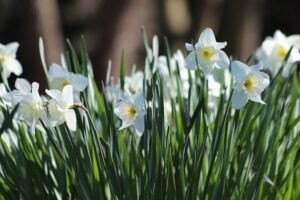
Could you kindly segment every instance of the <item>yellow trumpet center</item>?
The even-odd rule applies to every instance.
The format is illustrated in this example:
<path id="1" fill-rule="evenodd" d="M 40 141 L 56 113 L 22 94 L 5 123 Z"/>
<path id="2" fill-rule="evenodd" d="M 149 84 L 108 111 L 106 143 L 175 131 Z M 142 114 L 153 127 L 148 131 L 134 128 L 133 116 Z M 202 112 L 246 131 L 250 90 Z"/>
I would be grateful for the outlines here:
<path id="1" fill-rule="evenodd" d="M 201 58 L 206 59 L 210 59 L 214 54 L 213 50 L 207 47 L 203 48 L 199 51 L 199 53 Z"/>
<path id="2" fill-rule="evenodd" d="M 130 118 L 134 118 L 136 116 L 137 112 L 136 107 L 133 105 L 128 105 L 127 109 L 126 110 L 126 115 Z"/>
<path id="3" fill-rule="evenodd" d="M 244 84 L 245 89 L 249 91 L 253 90 L 256 86 L 256 82 L 255 78 L 251 77 L 249 77 L 245 79 Z"/>
<path id="4" fill-rule="evenodd" d="M 288 51 L 285 47 L 281 46 L 279 47 L 278 48 L 277 53 L 277 57 L 282 59 L 287 55 Z"/>
<path id="5" fill-rule="evenodd" d="M 67 80 L 63 79 L 59 81 L 59 86 L 60 84 L 61 89 L 65 87 L 65 86 L 69 84 L 69 82 Z"/>

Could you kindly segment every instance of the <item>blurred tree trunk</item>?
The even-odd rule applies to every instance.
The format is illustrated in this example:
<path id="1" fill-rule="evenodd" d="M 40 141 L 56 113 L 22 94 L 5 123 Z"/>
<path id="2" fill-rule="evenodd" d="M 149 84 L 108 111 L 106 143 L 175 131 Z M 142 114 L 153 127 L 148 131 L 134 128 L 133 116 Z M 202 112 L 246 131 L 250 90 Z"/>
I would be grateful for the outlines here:
<path id="1" fill-rule="evenodd" d="M 109 59 L 112 59 L 112 65 L 113 75 L 118 79 L 120 60 L 122 49 L 125 49 L 127 69 L 130 69 L 132 65 L 136 63 L 138 66 L 144 63 L 144 61 L 141 57 L 141 53 L 143 50 L 143 45 L 140 34 L 141 25 L 144 25 L 148 35 L 151 36 L 159 30 L 156 22 L 158 19 L 158 0 L 142 0 L 138 1 L 132 0 L 123 0 L 121 4 L 119 0 L 113 0 L 111 1 L 105 1 L 101 7 L 97 21 L 98 33 L 99 40 L 97 44 L 96 54 L 93 58 L 95 65 L 94 69 L 97 76 L 104 80 Z"/>
<path id="2" fill-rule="evenodd" d="M 220 39 L 228 42 L 228 46 L 226 48 L 227 53 L 235 56 L 239 59 L 245 61 L 255 50 L 258 46 L 260 41 L 260 32 L 262 16 L 261 12 L 261 8 L 263 1 L 255 0 L 225 0 L 224 5 L 223 12 L 221 20 L 220 33 Z"/>

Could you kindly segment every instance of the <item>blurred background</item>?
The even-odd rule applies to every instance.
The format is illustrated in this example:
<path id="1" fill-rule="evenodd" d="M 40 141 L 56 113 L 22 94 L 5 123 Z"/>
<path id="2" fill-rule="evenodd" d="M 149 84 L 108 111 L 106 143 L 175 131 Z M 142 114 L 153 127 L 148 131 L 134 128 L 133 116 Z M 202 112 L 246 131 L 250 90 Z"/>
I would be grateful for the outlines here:
<path id="1" fill-rule="evenodd" d="M 286 34 L 300 34 L 300 26 L 297 21 L 300 17 L 300 0 L 294 0 L 0 0 L 0 42 L 5 44 L 16 40 L 21 44 L 18 53 L 18 58 L 22 64 L 24 71 L 22 76 L 32 81 L 38 81 L 44 89 L 46 82 L 39 57 L 38 44 L 39 35 L 43 37 L 45 43 L 47 63 L 60 63 L 60 54 L 66 50 L 66 38 L 70 39 L 71 43 L 78 49 L 81 35 L 85 37 L 97 80 L 98 84 L 105 79 L 108 60 L 112 60 L 113 74 L 118 77 L 118 74 L 121 52 L 125 48 L 126 62 L 128 68 L 134 64 L 141 68 L 144 62 L 144 51 L 140 33 L 141 24 L 145 27 L 149 40 L 151 40 L 153 35 L 157 34 L 163 45 L 163 36 L 167 36 L 173 51 L 179 48 L 185 53 L 184 42 L 197 41 L 200 33 L 205 27 L 210 27 L 214 30 L 218 41 L 227 41 L 228 45 L 224 50 L 234 57 L 245 61 L 255 50 L 267 35 L 272 35 L 277 28 Z M 162 44 L 160 50 L 164 54 L 164 49 Z"/>

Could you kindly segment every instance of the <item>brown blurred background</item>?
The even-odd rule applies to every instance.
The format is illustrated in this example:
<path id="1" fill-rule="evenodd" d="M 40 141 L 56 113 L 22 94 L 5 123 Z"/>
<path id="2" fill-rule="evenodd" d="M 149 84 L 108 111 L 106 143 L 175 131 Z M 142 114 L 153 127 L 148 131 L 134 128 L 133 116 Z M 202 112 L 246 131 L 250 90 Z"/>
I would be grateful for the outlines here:
<path id="1" fill-rule="evenodd" d="M 300 27 L 298 20 L 300 16 L 300 0 L 294 0 L 0 0 L 0 42 L 4 44 L 13 41 L 18 41 L 21 45 L 18 52 L 18 57 L 24 68 L 24 72 L 22 76 L 27 78 L 31 81 L 36 81 L 45 86 L 45 79 L 39 57 L 38 46 L 38 39 L 41 35 L 45 41 L 47 63 L 60 62 L 60 53 L 66 50 L 65 38 L 69 38 L 73 45 L 78 48 L 81 35 L 85 36 L 88 48 L 98 83 L 105 78 L 108 60 L 112 60 L 114 74 L 118 75 L 121 51 L 125 49 L 127 67 L 136 63 L 138 67 L 142 67 L 144 60 L 144 54 L 140 34 L 140 28 L 143 24 L 150 40 L 155 33 L 159 36 L 161 45 L 163 42 L 163 36 L 167 36 L 173 50 L 179 48 L 184 51 L 184 42 L 197 41 L 200 33 L 206 27 L 211 27 L 215 32 L 219 41 L 227 41 L 228 45 L 224 51 L 241 60 L 245 60 L 259 45 L 266 35 L 272 35 L 277 28 L 288 34 L 300 34 Z M 159 51 L 164 52 L 162 44 Z"/>

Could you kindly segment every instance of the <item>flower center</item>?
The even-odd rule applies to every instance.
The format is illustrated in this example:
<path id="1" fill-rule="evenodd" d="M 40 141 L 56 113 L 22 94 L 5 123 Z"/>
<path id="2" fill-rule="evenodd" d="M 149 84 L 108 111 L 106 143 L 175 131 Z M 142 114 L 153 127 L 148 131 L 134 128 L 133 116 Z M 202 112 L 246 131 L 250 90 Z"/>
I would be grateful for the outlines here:
<path id="1" fill-rule="evenodd" d="M 287 55 L 288 51 L 285 47 L 281 46 L 279 46 L 277 52 L 277 57 L 282 59 Z"/>
<path id="2" fill-rule="evenodd" d="M 206 60 L 210 59 L 214 54 L 213 50 L 207 47 L 203 48 L 199 51 L 199 53 L 200 57 Z"/>
<path id="3" fill-rule="evenodd" d="M 244 86 L 247 91 L 249 91 L 253 90 L 256 86 L 256 82 L 255 78 L 251 77 L 247 77 L 249 78 L 246 78 L 244 82 Z"/>
<path id="4" fill-rule="evenodd" d="M 126 113 L 129 118 L 134 118 L 136 116 L 137 112 L 136 107 L 133 105 L 128 105 L 127 110 L 126 108 Z"/>
<path id="5" fill-rule="evenodd" d="M 3 64 L 5 62 L 6 58 L 6 56 L 2 55 L 0 55 L 0 64 Z"/>
<path id="6" fill-rule="evenodd" d="M 69 82 L 65 79 L 63 79 L 59 81 L 59 84 L 62 90 L 66 85 L 69 85 Z"/>

